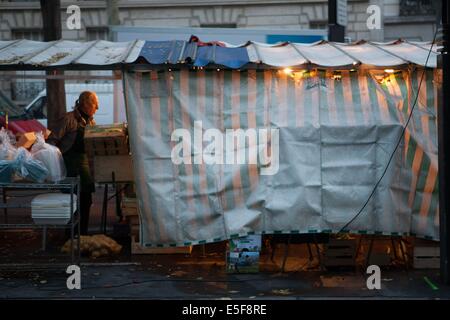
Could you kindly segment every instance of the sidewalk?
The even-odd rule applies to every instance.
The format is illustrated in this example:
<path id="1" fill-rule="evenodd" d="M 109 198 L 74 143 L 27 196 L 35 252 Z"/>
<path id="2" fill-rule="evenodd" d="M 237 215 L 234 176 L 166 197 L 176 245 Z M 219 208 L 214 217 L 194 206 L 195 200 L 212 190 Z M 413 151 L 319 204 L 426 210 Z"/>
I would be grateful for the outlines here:
<path id="1" fill-rule="evenodd" d="M 69 275 L 65 273 L 65 266 L 49 269 L 38 268 L 38 262 L 44 261 L 50 263 L 60 258 L 59 250 L 65 239 L 61 232 L 50 232 L 48 239 L 48 251 L 45 255 L 40 252 L 41 236 L 40 231 L 0 231 L 0 251 L 1 263 L 27 262 L 32 267 L 26 271 L 18 268 L 0 271 L 0 299 L 184 299 L 247 299 L 251 300 L 268 299 L 406 299 L 450 299 L 450 287 L 439 284 L 439 270 L 404 270 L 400 265 L 381 270 L 381 290 L 369 290 L 366 285 L 367 275 L 364 270 L 320 271 L 318 260 L 309 261 L 305 245 L 292 245 L 285 267 L 286 273 L 280 273 L 284 250 L 276 249 L 273 262 L 270 257 L 271 253 L 266 251 L 261 253 L 260 272 L 256 274 L 225 274 L 225 243 L 210 244 L 205 247 L 195 246 L 191 255 L 130 255 L 129 239 L 121 241 L 123 248 L 122 253 L 115 257 L 95 259 L 83 258 L 81 266 L 81 290 L 67 290 L 66 281 Z M 91 232 L 99 231 L 101 205 L 101 192 L 97 192 L 91 218 Z M 109 231 L 115 219 L 113 207 L 109 207 Z M 24 213 L 19 212 L 14 218 L 24 217 Z M 11 218 L 15 212 L 10 212 Z"/>
<path id="2" fill-rule="evenodd" d="M 97 265 L 82 266 L 81 290 L 67 290 L 66 285 L 67 274 L 60 272 L 17 273 L 12 277 L 6 277 L 0 280 L 0 299 L 7 299 L 127 299 L 278 299 L 370 299 L 450 299 L 450 288 L 439 285 L 437 272 L 427 271 L 382 271 L 381 290 L 368 290 L 366 286 L 366 276 L 361 273 L 348 272 L 340 273 L 327 273 L 314 271 L 282 274 L 263 273 L 247 275 L 225 275 L 220 266 L 178 265 L 166 264 L 162 262 L 128 265 Z M 423 277 L 427 278 L 437 287 L 433 289 Z"/>

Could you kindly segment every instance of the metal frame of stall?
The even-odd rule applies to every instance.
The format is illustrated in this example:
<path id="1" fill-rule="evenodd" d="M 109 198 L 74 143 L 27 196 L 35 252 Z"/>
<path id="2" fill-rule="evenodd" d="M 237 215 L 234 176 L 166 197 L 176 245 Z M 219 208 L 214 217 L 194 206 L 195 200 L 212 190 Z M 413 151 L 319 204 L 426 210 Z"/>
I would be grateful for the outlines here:
<path id="1" fill-rule="evenodd" d="M 113 80 L 122 80 L 123 89 L 125 89 L 125 80 L 123 76 L 123 72 L 137 71 L 144 72 L 154 70 L 162 70 L 191 68 L 191 65 L 179 64 L 175 66 L 167 64 L 157 64 L 151 65 L 148 63 L 142 63 L 137 62 L 133 63 L 119 63 L 105 66 L 93 65 L 84 65 L 80 64 L 74 65 L 55 66 L 51 67 L 47 66 L 14 65 L 4 66 L 0 66 L 0 71 L 67 71 L 84 71 L 107 70 L 121 72 L 111 77 L 103 76 L 95 76 L 96 79 Z M 75 76 L 57 75 L 56 73 L 53 75 L 49 74 L 35 77 L 34 78 L 51 79 L 76 80 L 94 78 L 90 76 Z M 107 184 L 105 184 L 105 189 L 102 216 L 102 230 L 106 230 L 106 211 L 108 198 L 107 197 Z M 255 69 L 259 70 L 264 69 L 273 69 L 273 67 L 261 64 L 250 63 L 240 69 Z M 323 68 L 313 65 L 311 62 L 301 68 L 304 69 L 331 69 L 329 68 Z M 215 69 L 224 67 L 219 65 L 210 64 L 202 68 Z M 442 264 L 441 269 L 446 275 L 448 272 L 446 263 Z M 447 255 L 441 255 L 441 261 L 448 261 Z M 126 90 L 123 91 L 125 103 L 125 107 L 127 110 L 126 95 Z M 118 213 L 120 212 L 118 200 L 116 202 L 116 209 Z M 378 69 L 383 70 L 383 67 L 374 67 L 370 69 Z M 16 78 L 21 76 L 12 75 L 8 78 Z M 354 68 L 354 65 L 347 68 L 344 67 L 340 69 L 347 69 Z M 286 249 L 285 257 L 289 248 L 289 243 Z M 284 260 L 282 270 L 284 269 L 285 259 Z M 445 230 L 442 225 L 441 232 Z M 205 249 L 203 246 L 203 252 L 205 255 Z M 408 64 L 404 67 L 408 68 Z"/>
<path id="2" fill-rule="evenodd" d="M 3 195 L 3 202 L 0 202 L 0 209 L 4 209 L 4 223 L 0 224 L 0 229 L 42 229 L 42 251 L 46 251 L 47 237 L 47 229 L 70 229 L 70 235 L 71 244 L 70 248 L 71 264 L 80 264 L 80 214 L 79 210 L 80 206 L 80 187 L 79 189 L 80 178 L 68 177 L 62 181 L 55 183 L 38 183 L 22 181 L 7 183 L 0 183 L 0 187 Z M 65 190 L 70 193 L 70 222 L 66 224 L 47 224 L 25 223 L 21 224 L 13 223 L 8 223 L 8 209 L 17 208 L 31 208 L 31 204 L 17 203 L 8 203 L 7 198 L 7 190 L 32 190 L 30 189 L 45 190 Z M 8 263 L 10 264 L 1 264 L 0 268 L 15 268 L 23 266 L 25 264 Z M 58 264 L 42 264 L 47 267 L 54 266 Z M 75 205 L 74 196 L 75 192 L 77 197 Z"/>

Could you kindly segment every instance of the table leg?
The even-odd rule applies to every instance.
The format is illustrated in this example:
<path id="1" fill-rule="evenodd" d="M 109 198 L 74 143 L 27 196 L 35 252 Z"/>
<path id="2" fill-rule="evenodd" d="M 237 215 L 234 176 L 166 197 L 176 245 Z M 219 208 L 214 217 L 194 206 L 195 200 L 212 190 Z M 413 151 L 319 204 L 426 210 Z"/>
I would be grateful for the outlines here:
<path id="1" fill-rule="evenodd" d="M 106 220 L 108 201 L 108 184 L 105 184 L 104 189 L 104 194 L 102 211 L 101 224 L 101 232 L 106 233 Z"/>
<path id="2" fill-rule="evenodd" d="M 291 235 L 289 235 L 287 245 L 286 243 L 285 251 L 282 264 L 281 268 L 281 272 L 284 272 L 285 268 L 285 265 L 287 260 L 289 249 L 291 239 Z"/>
<path id="3" fill-rule="evenodd" d="M 3 202 L 5 205 L 7 201 L 6 188 L 2 188 L 3 198 Z M 4 208 L 4 212 L 5 222 L 7 225 L 8 221 L 8 212 L 7 208 Z"/>
<path id="4" fill-rule="evenodd" d="M 47 228 L 45 225 L 42 230 L 42 251 L 46 251 L 46 242 L 47 232 Z"/>

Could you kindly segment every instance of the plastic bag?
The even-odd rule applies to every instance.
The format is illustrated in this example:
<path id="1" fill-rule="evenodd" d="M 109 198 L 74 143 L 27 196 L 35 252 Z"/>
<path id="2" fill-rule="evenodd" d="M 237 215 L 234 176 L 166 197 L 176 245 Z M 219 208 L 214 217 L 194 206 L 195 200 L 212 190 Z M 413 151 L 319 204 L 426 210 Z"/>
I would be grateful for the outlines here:
<path id="1" fill-rule="evenodd" d="M 0 183 L 8 183 L 12 182 L 13 169 L 12 162 L 14 161 L 10 160 L 0 160 Z"/>
<path id="2" fill-rule="evenodd" d="M 11 138 L 8 132 L 3 128 L 1 128 L 0 133 L 0 160 L 12 160 L 16 157 L 17 149 L 13 146 L 11 142 Z"/>
<path id="3" fill-rule="evenodd" d="M 66 176 L 66 170 L 63 158 L 60 150 L 56 147 L 46 143 L 44 137 L 42 133 L 36 133 L 36 141 L 33 145 L 31 149 L 31 153 L 34 159 L 40 161 L 44 164 L 47 169 L 49 173 L 47 177 L 47 180 L 54 182 L 62 181 Z"/>
<path id="4" fill-rule="evenodd" d="M 14 173 L 20 177 L 31 180 L 37 182 L 43 182 L 48 176 L 49 172 L 43 163 L 39 160 L 33 159 L 32 155 L 23 147 L 19 147 L 17 150 L 17 154 L 15 159 L 11 163 Z"/>

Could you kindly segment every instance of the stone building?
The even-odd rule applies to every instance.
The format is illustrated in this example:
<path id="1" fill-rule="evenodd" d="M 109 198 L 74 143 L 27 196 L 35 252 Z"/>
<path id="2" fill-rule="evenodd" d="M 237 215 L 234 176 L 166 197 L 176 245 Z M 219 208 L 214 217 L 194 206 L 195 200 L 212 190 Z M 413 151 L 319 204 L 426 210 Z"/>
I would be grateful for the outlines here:
<path id="1" fill-rule="evenodd" d="M 63 38 L 69 40 L 87 40 L 108 39 L 108 26 L 110 22 L 111 10 L 107 11 L 107 4 L 116 3 L 118 11 L 118 23 L 123 26 L 184 27 L 260 28 L 273 29 L 327 29 L 328 1 L 324 0 L 196 0 L 139 0 L 121 1 L 61 0 L 61 12 L 63 24 Z M 347 0 L 347 24 L 346 33 L 347 41 L 361 40 L 386 41 L 402 38 L 421 41 L 431 40 L 435 31 L 436 19 L 436 10 L 435 1 L 439 5 L 439 0 Z M 42 40 L 42 22 L 39 1 L 9 1 L 1 0 L 0 5 L 0 40 L 23 39 Z M 69 30 L 65 22 L 69 16 L 66 8 L 71 5 L 79 6 L 81 13 L 81 28 L 77 30 Z M 380 9 L 381 29 L 369 30 L 366 23 L 369 16 L 367 10 L 370 5 L 377 5 Z M 34 85 L 36 90 L 24 90 L 22 91 L 34 93 L 43 83 L 38 81 Z M 25 100 L 30 97 L 18 98 L 12 93 L 14 100 Z M 32 84 L 28 81 L 27 87 L 32 88 Z M 1 89 L 5 89 L 4 82 Z"/>

